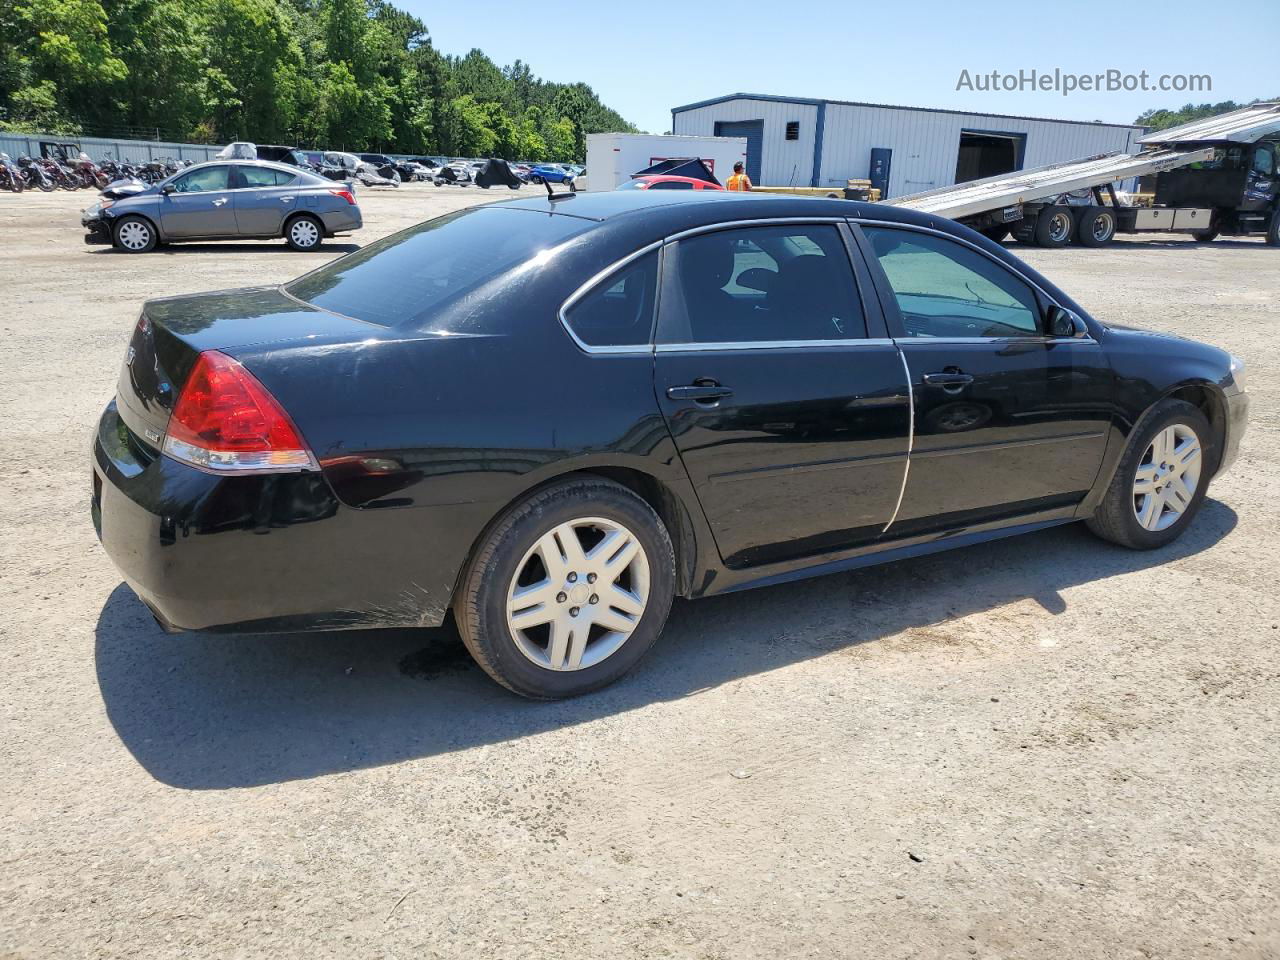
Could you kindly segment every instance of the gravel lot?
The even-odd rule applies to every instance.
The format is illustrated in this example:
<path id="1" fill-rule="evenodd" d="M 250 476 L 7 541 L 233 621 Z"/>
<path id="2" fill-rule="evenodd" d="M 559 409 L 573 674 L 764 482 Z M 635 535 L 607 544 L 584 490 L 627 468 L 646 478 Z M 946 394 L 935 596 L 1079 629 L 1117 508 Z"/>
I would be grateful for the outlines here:
<path id="1" fill-rule="evenodd" d="M 90 194 L 0 195 L 0 269 L 7 280 L 0 365 L 3 589 L 0 768 L 0 957 L 836 957 L 1180 958 L 1280 956 L 1280 398 L 1280 252 L 1259 242 L 1124 240 L 1110 250 L 1019 251 L 1103 319 L 1171 331 L 1224 346 L 1247 360 L 1254 418 L 1239 463 L 1214 485 L 1193 530 L 1168 550 L 1140 555 L 1102 544 L 1077 525 L 943 555 L 675 607 L 665 637 L 637 672 L 606 692 L 564 704 L 524 703 L 489 682 L 446 631 L 247 638 L 162 635 L 97 545 L 88 515 L 90 427 L 112 393 L 127 336 L 145 297 L 285 280 L 341 252 L 432 214 L 509 194 L 416 186 L 361 196 L 369 228 L 314 255 L 290 254 L 280 242 L 184 246 L 137 258 L 83 245 L 77 216 Z"/>

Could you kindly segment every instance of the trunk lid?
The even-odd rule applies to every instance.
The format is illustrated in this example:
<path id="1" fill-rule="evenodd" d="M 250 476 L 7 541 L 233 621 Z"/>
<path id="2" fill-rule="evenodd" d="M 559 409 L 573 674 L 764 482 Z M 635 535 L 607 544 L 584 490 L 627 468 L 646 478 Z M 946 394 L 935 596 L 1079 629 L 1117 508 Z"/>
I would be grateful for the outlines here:
<path id="1" fill-rule="evenodd" d="M 222 291 L 147 301 L 134 329 L 120 373 L 116 399 L 119 415 L 131 432 L 147 446 L 158 449 L 177 398 L 201 351 L 215 349 L 233 355 L 247 347 L 261 348 L 302 343 L 312 346 L 362 339 L 385 331 L 371 324 L 337 315 L 296 301 L 274 287 Z"/>

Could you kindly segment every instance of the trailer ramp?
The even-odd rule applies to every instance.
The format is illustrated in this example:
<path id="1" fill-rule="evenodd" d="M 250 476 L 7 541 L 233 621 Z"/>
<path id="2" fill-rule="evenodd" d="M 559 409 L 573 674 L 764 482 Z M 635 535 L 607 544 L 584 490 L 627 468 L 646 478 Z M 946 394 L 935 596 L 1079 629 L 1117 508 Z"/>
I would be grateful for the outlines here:
<path id="1" fill-rule="evenodd" d="M 1246 108 L 1147 134 L 1137 140 L 1140 145 L 1168 145 L 1215 141 L 1253 143 L 1271 134 L 1280 134 L 1280 102 L 1256 103 Z"/>
<path id="2" fill-rule="evenodd" d="M 888 200 L 885 203 L 956 219 L 1042 200 L 1072 191 L 1089 188 L 1179 167 L 1213 158 L 1214 149 L 1204 148 L 1151 150 L 1138 154 L 1117 153 L 1064 162 L 964 183 Z"/>

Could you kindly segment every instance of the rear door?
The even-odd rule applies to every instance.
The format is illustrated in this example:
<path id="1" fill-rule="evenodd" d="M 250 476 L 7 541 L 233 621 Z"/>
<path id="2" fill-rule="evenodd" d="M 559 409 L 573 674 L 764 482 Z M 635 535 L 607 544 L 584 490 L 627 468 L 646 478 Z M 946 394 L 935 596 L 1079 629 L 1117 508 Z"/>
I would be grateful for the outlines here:
<path id="1" fill-rule="evenodd" d="M 832 222 L 782 222 L 774 225 L 719 229 L 683 238 L 666 247 L 655 359 L 655 387 L 658 401 L 727 566 L 738 568 L 831 552 L 877 539 L 893 515 L 906 471 L 910 419 L 906 375 L 896 348 L 884 335 L 879 310 L 861 296 L 847 246 L 845 228 Z"/>
<path id="2" fill-rule="evenodd" d="M 237 232 L 232 193 L 230 186 L 230 165 L 215 165 L 195 169 L 170 181 L 171 191 L 162 196 L 160 207 L 161 226 L 166 237 L 172 239 L 234 236 Z"/>
<path id="3" fill-rule="evenodd" d="M 243 236 L 272 237 L 281 235 L 284 220 L 298 204 L 297 174 L 262 166 L 238 165 L 233 170 L 235 220 L 239 234 Z"/>
<path id="4" fill-rule="evenodd" d="M 1091 339 L 1047 337 L 1043 319 L 1047 298 L 1027 280 L 976 246 L 937 232 L 900 226 L 861 226 L 873 272 L 881 286 L 889 330 L 897 342 L 910 372 L 915 408 L 911 464 L 902 504 L 888 535 L 906 535 L 1075 505 L 1086 495 L 1099 471 L 1112 404 L 1113 376 L 1100 346 Z"/>

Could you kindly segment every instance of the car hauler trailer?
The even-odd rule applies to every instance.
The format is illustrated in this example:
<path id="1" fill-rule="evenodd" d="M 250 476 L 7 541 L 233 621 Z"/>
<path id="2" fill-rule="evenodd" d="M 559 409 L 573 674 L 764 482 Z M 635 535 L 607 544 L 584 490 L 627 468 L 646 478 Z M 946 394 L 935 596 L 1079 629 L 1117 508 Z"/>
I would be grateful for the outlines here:
<path id="1" fill-rule="evenodd" d="M 1266 237 L 1268 244 L 1280 244 L 1280 103 L 1267 103 L 1148 135 L 1138 141 L 1148 149 L 1136 155 L 1119 153 L 1066 162 L 965 183 L 890 200 L 886 202 L 958 220 L 999 241 L 1012 232 L 1017 239 L 1047 247 L 1062 246 L 1074 241 L 1087 246 L 1104 246 L 1118 233 L 1183 232 L 1207 242 L 1221 235 Z M 1117 181 L 1156 174 L 1155 204 L 1149 208 L 1122 204 L 1113 186 Z"/>

